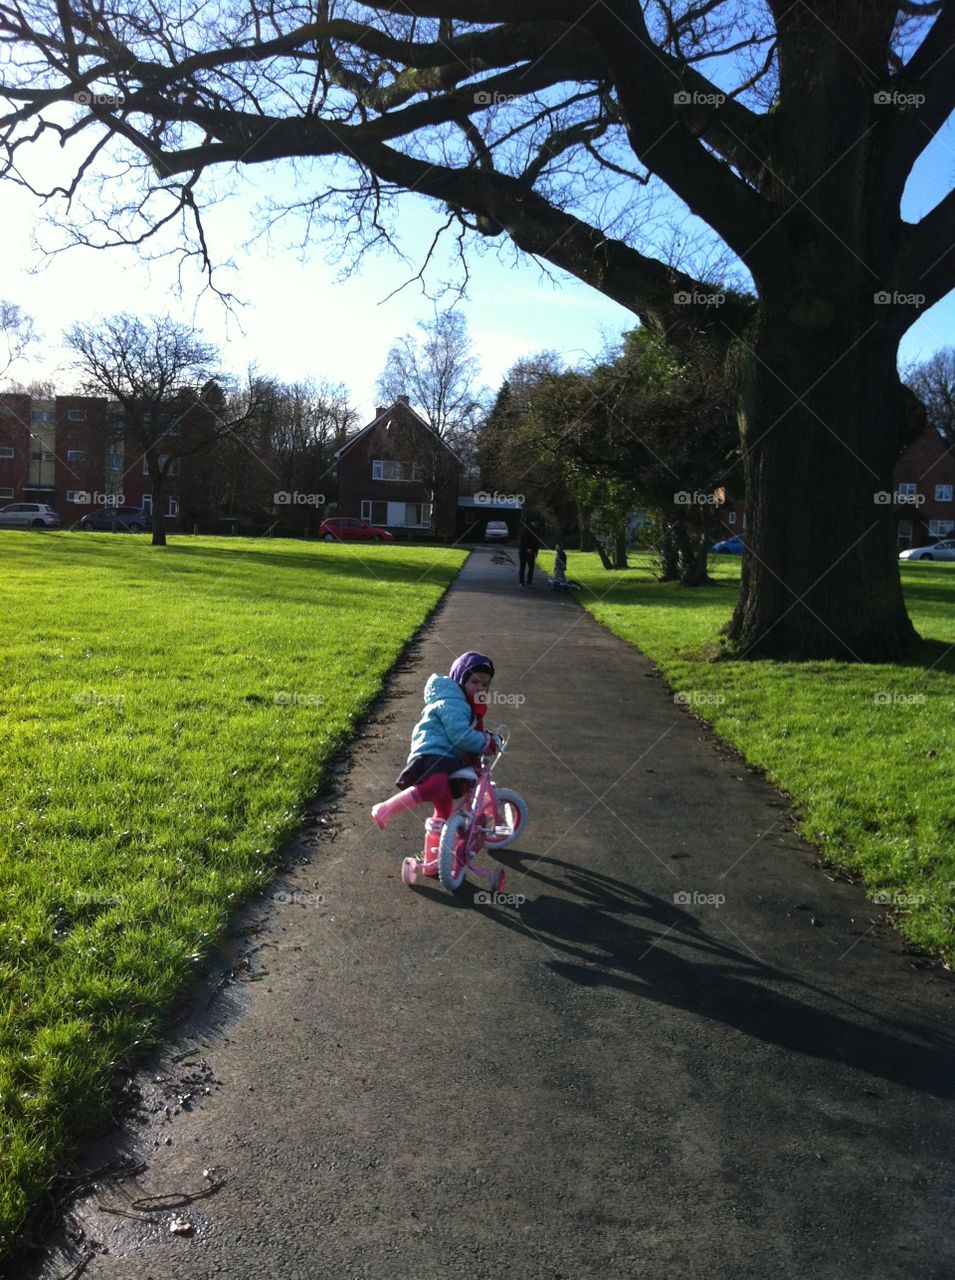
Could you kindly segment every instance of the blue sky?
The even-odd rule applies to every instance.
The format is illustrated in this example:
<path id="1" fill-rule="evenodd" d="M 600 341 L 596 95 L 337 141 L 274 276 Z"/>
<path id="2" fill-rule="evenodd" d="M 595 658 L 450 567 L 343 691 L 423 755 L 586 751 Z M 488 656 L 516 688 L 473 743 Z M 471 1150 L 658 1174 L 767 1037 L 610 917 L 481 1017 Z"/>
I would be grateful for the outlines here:
<path id="1" fill-rule="evenodd" d="M 2 185 L 5 266 L 0 277 L 0 295 L 15 301 L 34 316 L 45 340 L 29 362 L 10 372 L 25 381 L 35 376 L 53 377 L 62 391 L 71 387 L 66 354 L 58 345 L 60 332 L 73 321 L 122 310 L 167 311 L 196 324 L 221 349 L 224 368 L 239 375 L 252 362 L 262 371 L 290 381 L 310 377 L 345 382 L 363 421 L 371 415 L 376 401 L 374 386 L 393 340 L 431 312 L 432 305 L 415 282 L 389 298 L 418 268 L 439 219 L 432 207 L 420 197 L 405 197 L 397 222 L 400 243 L 414 265 L 410 266 L 383 252 L 367 256 L 357 273 L 341 281 L 320 244 L 303 257 L 294 245 L 295 226 L 248 244 L 257 227 L 255 211 L 264 193 L 292 188 L 289 170 L 261 170 L 208 213 L 207 221 L 213 252 L 219 260 L 235 259 L 236 270 L 222 272 L 221 281 L 247 303 L 230 318 L 193 268 L 186 268 L 182 298 L 175 293 L 176 268 L 170 259 L 146 264 L 131 250 L 71 250 L 50 258 L 38 253 L 31 240 L 39 215 L 37 202 L 24 191 Z M 474 258 L 467 300 L 462 304 L 487 385 L 494 389 L 515 360 L 545 348 L 557 350 L 571 364 L 595 355 L 635 322 L 628 311 L 565 274 L 540 265 L 506 247 Z M 955 126 L 951 120 L 922 156 L 908 184 L 901 212 L 907 220 L 918 221 L 949 191 L 955 179 Z M 955 294 L 922 315 L 902 341 L 900 365 L 923 359 L 941 346 L 955 345 Z M 451 265 L 439 259 L 435 280 L 451 275 Z M 674 200 L 673 217 L 686 217 Z"/>

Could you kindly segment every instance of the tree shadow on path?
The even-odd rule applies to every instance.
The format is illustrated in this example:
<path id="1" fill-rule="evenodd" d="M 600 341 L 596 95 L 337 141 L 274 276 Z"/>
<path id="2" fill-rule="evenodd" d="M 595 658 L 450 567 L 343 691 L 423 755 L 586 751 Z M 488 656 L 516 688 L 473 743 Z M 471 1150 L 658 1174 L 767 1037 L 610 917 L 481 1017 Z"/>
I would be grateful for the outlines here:
<path id="1" fill-rule="evenodd" d="M 500 859 L 508 868 L 508 890 L 528 895 L 520 909 L 480 906 L 505 926 L 530 935 L 550 952 L 549 968 L 567 980 L 583 986 L 613 988 L 732 1027 L 743 1035 L 807 1056 L 825 1059 L 939 1098 L 955 1098 L 955 1035 L 950 1027 L 934 1020 L 897 1020 L 852 1000 L 854 994 L 871 1006 L 878 998 L 878 991 L 847 989 L 845 996 L 759 959 L 726 924 L 736 942 L 723 940 L 702 926 L 694 915 L 671 902 L 613 878 L 557 859 L 523 854 L 512 847 Z M 558 888 L 561 894 L 530 895 L 533 881 Z M 719 921 L 717 907 L 703 908 Z"/>

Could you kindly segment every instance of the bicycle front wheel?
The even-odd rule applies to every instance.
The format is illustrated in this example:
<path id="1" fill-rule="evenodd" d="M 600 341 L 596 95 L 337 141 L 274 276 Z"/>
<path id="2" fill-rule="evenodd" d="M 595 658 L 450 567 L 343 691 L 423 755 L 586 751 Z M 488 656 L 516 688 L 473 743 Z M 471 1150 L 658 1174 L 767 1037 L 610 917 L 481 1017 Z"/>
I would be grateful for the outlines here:
<path id="1" fill-rule="evenodd" d="M 494 792 L 498 814 L 494 828 L 486 830 L 485 841 L 488 846 L 497 849 L 509 846 L 522 834 L 528 819 L 528 807 L 522 796 L 515 791 L 494 786 Z M 487 812 L 493 819 L 493 810 L 489 804 Z"/>

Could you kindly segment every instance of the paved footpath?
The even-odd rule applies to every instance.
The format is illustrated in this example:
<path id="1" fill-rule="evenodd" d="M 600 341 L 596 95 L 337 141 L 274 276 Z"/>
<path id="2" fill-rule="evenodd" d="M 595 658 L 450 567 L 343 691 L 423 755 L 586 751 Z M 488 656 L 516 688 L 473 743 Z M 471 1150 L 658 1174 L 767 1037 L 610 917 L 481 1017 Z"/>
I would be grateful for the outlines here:
<path id="1" fill-rule="evenodd" d="M 951 1280 L 955 1273 L 955 1069 L 952 977 L 909 956 L 858 888 L 830 878 L 795 834 L 786 803 L 680 707 L 643 658 L 542 583 L 521 592 L 514 571 L 480 549 L 401 665 L 293 852 L 294 867 L 241 922 L 217 974 L 235 973 L 206 1009 L 194 1010 L 141 1077 L 144 1119 L 87 1153 L 91 1165 L 123 1153 L 145 1167 L 77 1202 L 71 1227 L 87 1236 L 48 1255 L 36 1275 L 61 1277 L 93 1241 L 103 1244 L 82 1275 L 113 1280 L 444 1278 L 759 1280 Z M 526 795 L 532 820 L 518 847 L 501 853 L 517 903 L 497 906 L 399 882 L 400 858 L 419 842 L 423 813 L 404 814 L 382 835 L 367 817 L 401 768 L 426 677 L 470 647 L 490 652 L 498 668 L 497 703 L 490 718 L 508 721 L 514 736 L 499 779 Z M 174 1210 L 175 1195 L 213 1191 Z M 189 1235 L 169 1231 L 173 1216 L 184 1218 Z"/>

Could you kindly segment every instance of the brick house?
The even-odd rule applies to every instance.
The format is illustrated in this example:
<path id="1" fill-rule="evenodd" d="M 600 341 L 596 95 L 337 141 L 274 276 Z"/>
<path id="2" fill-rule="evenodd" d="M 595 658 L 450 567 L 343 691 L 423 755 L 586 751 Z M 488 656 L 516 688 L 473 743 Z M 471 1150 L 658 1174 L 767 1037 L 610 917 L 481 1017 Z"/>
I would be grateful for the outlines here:
<path id="1" fill-rule="evenodd" d="M 462 461 L 411 407 L 407 396 L 401 396 L 390 406 L 377 408 L 375 418 L 341 447 L 334 455 L 338 469 L 338 515 L 361 518 L 398 536 L 428 532 L 451 538 L 454 534 Z"/>
<path id="2" fill-rule="evenodd" d="M 935 539 L 951 535 L 955 529 L 955 456 L 951 447 L 936 430 L 928 428 L 901 454 L 894 471 L 893 507 L 898 520 L 898 549 L 923 546 Z"/>
<path id="3" fill-rule="evenodd" d="M 891 502 L 898 524 L 898 550 L 925 545 L 935 539 L 948 536 L 955 532 L 955 453 L 935 429 L 927 428 L 900 456 L 893 471 L 893 491 L 883 495 L 887 505 Z M 720 509 L 721 520 L 728 534 L 743 534 L 746 527 L 746 504 L 741 500 L 729 500 Z"/>

